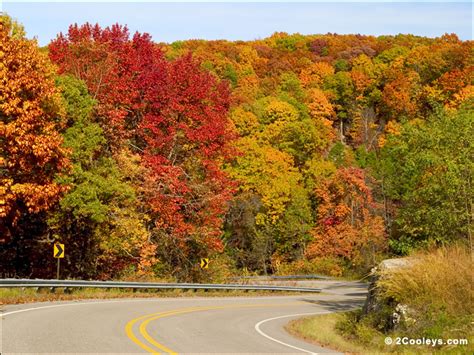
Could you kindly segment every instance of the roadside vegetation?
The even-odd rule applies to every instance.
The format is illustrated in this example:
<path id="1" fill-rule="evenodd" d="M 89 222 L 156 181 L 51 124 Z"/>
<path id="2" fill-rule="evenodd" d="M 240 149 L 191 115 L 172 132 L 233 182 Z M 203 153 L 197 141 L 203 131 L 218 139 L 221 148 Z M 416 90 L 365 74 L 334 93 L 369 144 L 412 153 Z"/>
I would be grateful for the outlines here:
<path id="1" fill-rule="evenodd" d="M 344 313 L 318 316 L 295 321 L 286 326 L 291 333 L 336 350 L 360 353 L 375 352 L 432 353 L 471 354 L 474 350 L 473 322 L 474 294 L 472 283 L 472 255 L 465 247 L 454 246 L 414 255 L 416 261 L 408 267 L 383 272 L 377 285 L 377 306 L 372 312 L 364 313 L 360 310 Z M 469 345 L 395 345 L 397 337 L 413 339 L 431 339 L 447 341 L 449 339 L 468 339 Z M 386 337 L 390 337 L 393 341 L 389 346 L 385 344 Z"/>
<path id="2" fill-rule="evenodd" d="M 38 290 L 31 288 L 0 288 L 0 305 L 58 301 L 72 301 L 100 299 L 131 298 L 152 298 L 175 297 L 241 297 L 270 296 L 276 296 L 301 295 L 300 293 L 281 291 L 276 292 L 259 290 L 255 291 L 233 290 L 226 291 L 218 290 L 149 290 L 115 289 L 84 288 L 80 289 L 72 289 L 56 288 L 53 293 L 48 287 Z"/>

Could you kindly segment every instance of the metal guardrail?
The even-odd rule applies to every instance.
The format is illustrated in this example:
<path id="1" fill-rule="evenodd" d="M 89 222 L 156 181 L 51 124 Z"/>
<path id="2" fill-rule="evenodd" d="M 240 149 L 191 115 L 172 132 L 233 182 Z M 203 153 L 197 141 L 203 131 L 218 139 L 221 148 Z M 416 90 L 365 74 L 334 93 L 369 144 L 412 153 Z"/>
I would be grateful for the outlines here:
<path id="1" fill-rule="evenodd" d="M 310 275 L 272 275 L 264 276 L 266 275 L 256 276 L 243 276 L 231 278 L 235 280 L 242 279 L 269 279 L 284 280 L 288 280 L 299 279 L 297 280 L 312 279 L 333 280 L 334 278 L 322 275 L 312 274 Z"/>
<path id="2" fill-rule="evenodd" d="M 171 289 L 194 290 L 257 290 L 276 291 L 299 292 L 321 292 L 321 289 L 305 287 L 279 286 L 265 285 L 217 284 L 181 283 L 158 283 L 136 282 L 110 281 L 95 281 L 73 280 L 64 280 L 26 279 L 0 279 L 0 288 L 25 287 L 40 287 L 63 288 L 120 288 L 143 289 Z"/>

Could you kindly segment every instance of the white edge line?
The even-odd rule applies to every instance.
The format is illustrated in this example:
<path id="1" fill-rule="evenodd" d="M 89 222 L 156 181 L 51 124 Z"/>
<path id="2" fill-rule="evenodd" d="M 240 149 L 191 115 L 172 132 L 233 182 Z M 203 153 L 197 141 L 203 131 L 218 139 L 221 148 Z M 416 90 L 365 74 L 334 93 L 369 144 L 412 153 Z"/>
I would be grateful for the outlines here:
<path id="1" fill-rule="evenodd" d="M 285 318 L 309 315 L 328 314 L 333 312 L 325 311 L 320 311 L 322 312 L 301 313 L 297 314 L 293 314 L 281 316 L 265 319 L 259 322 L 255 325 L 255 329 L 259 334 L 272 341 L 293 349 L 301 351 L 305 353 L 313 354 L 314 355 L 318 355 L 318 353 L 314 353 L 314 352 L 297 347 L 276 339 L 268 335 L 261 330 L 260 327 L 264 323 L 278 319 Z"/>
<path id="2" fill-rule="evenodd" d="M 111 301 L 103 301 L 85 302 L 69 303 L 52 305 L 36 307 L 17 310 L 0 314 L 0 317 L 2 317 L 13 314 L 31 311 L 35 310 L 52 308 L 70 306 L 86 305 L 91 304 L 100 304 L 113 303 L 127 301 L 135 301 L 133 300 L 114 301 L 110 300 Z"/>
<path id="3" fill-rule="evenodd" d="M 98 301 L 78 300 L 73 303 L 64 303 L 37 307 L 27 308 L 17 310 L 4 313 L 0 313 L 0 319 L 8 315 L 36 310 L 52 308 L 69 306 L 90 305 L 115 303 L 128 302 L 147 302 L 160 301 L 173 300 L 170 298 L 163 299 L 157 298 L 144 298 L 142 299 L 139 298 L 135 299 L 126 299 L 106 300 Z M 11 304 L 14 305 L 19 305 L 17 304 Z"/>
<path id="4" fill-rule="evenodd" d="M 161 297 L 152 298 L 121 299 L 97 301 L 79 300 L 73 303 L 65 303 L 43 306 L 28 308 L 21 309 L 4 313 L 0 313 L 0 319 L 8 315 L 36 310 L 68 306 L 73 306 L 95 304 L 120 303 L 121 302 L 166 302 L 175 301 L 204 300 L 208 301 L 221 300 L 233 300 L 237 299 L 242 300 L 256 300 L 269 299 L 273 300 L 280 299 L 294 298 L 296 296 L 274 296 L 270 297 L 219 297 L 213 298 L 193 297 L 171 298 L 159 298 Z"/>

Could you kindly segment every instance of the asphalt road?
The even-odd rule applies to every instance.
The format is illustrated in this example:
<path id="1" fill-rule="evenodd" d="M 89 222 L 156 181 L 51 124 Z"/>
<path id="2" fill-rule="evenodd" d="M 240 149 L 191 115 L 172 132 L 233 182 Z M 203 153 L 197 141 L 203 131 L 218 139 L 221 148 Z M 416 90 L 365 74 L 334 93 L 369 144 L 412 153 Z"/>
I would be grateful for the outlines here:
<path id="1" fill-rule="evenodd" d="M 325 281 L 305 283 L 312 286 L 325 288 L 322 294 L 304 294 L 292 296 L 262 296 L 236 297 L 128 299 L 45 303 L 3 306 L 0 326 L 2 337 L 0 347 L 1 354 L 28 353 L 168 353 L 250 353 L 254 354 L 305 353 L 332 353 L 331 349 L 325 349 L 292 337 L 283 328 L 290 320 L 307 315 L 340 311 L 361 305 L 365 299 L 366 285 Z"/>

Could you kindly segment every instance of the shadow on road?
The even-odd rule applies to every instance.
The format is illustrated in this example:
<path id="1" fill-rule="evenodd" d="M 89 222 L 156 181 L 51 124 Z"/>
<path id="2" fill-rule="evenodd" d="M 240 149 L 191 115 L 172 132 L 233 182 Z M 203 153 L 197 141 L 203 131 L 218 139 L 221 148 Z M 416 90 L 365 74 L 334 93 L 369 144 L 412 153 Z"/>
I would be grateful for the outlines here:
<path id="1" fill-rule="evenodd" d="M 359 307 L 363 306 L 365 299 L 361 299 L 351 300 L 340 300 L 336 301 L 326 300 L 321 300 L 301 299 L 301 301 L 314 304 L 328 311 L 335 312 L 348 310 Z"/>
<path id="2" fill-rule="evenodd" d="M 336 284 L 332 284 L 322 288 L 325 289 L 338 289 L 342 288 L 359 289 L 367 290 L 369 285 L 364 283 L 338 283 Z"/>
<path id="3" fill-rule="evenodd" d="M 365 289 L 364 291 L 348 293 L 344 293 L 343 295 L 345 296 L 360 297 L 365 297 L 367 295 L 367 291 Z"/>

